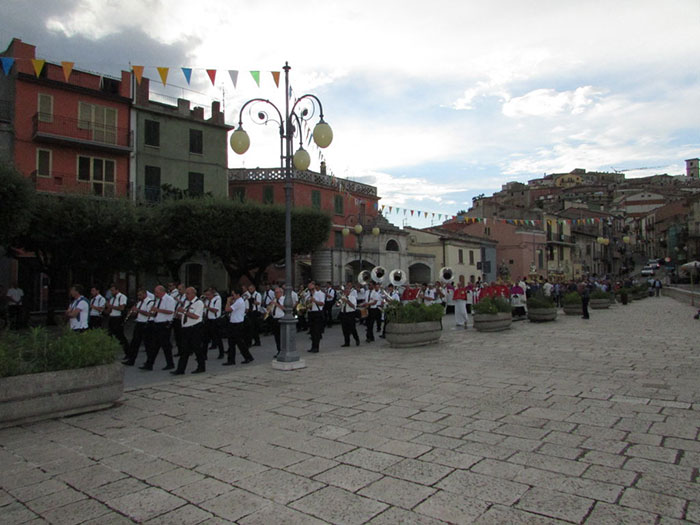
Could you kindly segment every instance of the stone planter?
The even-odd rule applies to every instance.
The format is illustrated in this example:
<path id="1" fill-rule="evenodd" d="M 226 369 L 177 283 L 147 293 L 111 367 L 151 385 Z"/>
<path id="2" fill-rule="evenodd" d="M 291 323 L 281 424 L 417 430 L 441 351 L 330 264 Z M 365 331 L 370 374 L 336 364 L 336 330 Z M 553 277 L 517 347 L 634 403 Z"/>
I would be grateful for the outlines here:
<path id="1" fill-rule="evenodd" d="M 556 306 L 551 308 L 528 308 L 528 317 L 531 322 L 545 322 L 552 321 L 556 320 L 557 316 L 557 310 Z"/>
<path id="2" fill-rule="evenodd" d="M 568 304 L 563 305 L 563 309 L 565 314 L 568 315 L 576 315 L 580 316 L 583 315 L 582 304 L 578 303 L 578 304 Z"/>
<path id="3" fill-rule="evenodd" d="M 0 379 L 0 427 L 10 426 L 29 421 L 59 417 L 108 407 L 122 396 L 124 384 L 124 366 L 118 362 L 111 364 L 78 369 L 57 371 L 9 377 Z"/>
<path id="4" fill-rule="evenodd" d="M 442 325 L 440 321 L 426 321 L 428 322 L 410 323 L 387 323 L 385 333 L 386 341 L 393 347 L 401 348 L 421 346 L 439 342 L 442 332 Z"/>
<path id="5" fill-rule="evenodd" d="M 512 321 L 512 314 L 508 313 L 500 312 L 496 314 L 473 314 L 474 326 L 478 331 L 489 332 L 502 331 L 510 328 Z"/>
<path id="6" fill-rule="evenodd" d="M 605 298 L 601 299 L 590 299 L 589 305 L 591 309 L 597 310 L 601 309 L 605 309 L 609 308 L 610 304 L 611 304 L 609 299 Z"/>

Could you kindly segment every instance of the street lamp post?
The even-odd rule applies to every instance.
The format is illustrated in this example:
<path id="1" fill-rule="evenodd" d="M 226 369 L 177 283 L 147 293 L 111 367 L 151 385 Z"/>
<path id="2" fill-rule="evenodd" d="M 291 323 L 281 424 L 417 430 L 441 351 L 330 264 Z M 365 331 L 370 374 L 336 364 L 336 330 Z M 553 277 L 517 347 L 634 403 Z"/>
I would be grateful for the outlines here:
<path id="1" fill-rule="evenodd" d="M 304 171 L 309 167 L 310 157 L 302 145 L 302 136 L 301 123 L 312 118 L 318 105 L 319 121 L 313 129 L 313 141 L 321 148 L 327 148 L 333 140 L 332 128 L 323 120 L 323 108 L 320 100 L 314 94 L 305 94 L 298 98 L 290 109 L 289 82 L 290 66 L 285 62 L 285 97 L 284 116 L 276 105 L 267 99 L 255 98 L 244 103 L 240 110 L 238 127 L 231 136 L 230 143 L 235 153 L 244 154 L 250 146 L 249 136 L 242 126 L 243 111 L 250 105 L 258 103 L 270 106 L 275 110 L 278 120 L 263 110 L 259 111 L 256 116 L 258 125 L 273 122 L 279 124 L 281 162 L 285 178 L 285 286 L 284 315 L 280 320 L 280 352 L 273 364 L 275 368 L 287 370 L 305 367 L 296 348 L 296 319 L 293 314 L 292 257 L 291 220 L 292 196 L 292 163 L 297 170 Z M 293 154 L 293 141 L 296 133 L 299 138 L 299 149 Z M 300 103 L 308 106 L 303 108 Z"/>
<path id="2" fill-rule="evenodd" d="M 363 271 L 362 246 L 363 232 L 365 227 L 362 223 L 362 218 L 361 214 L 357 214 L 357 217 L 353 230 L 358 240 L 359 262 L 359 272 Z M 352 214 L 345 217 L 345 226 L 342 230 L 342 236 L 347 237 L 350 233 L 350 229 L 348 226 L 348 220 L 355 219 L 356 215 Z M 378 236 L 380 232 L 379 228 L 375 226 L 371 232 L 374 237 Z"/>

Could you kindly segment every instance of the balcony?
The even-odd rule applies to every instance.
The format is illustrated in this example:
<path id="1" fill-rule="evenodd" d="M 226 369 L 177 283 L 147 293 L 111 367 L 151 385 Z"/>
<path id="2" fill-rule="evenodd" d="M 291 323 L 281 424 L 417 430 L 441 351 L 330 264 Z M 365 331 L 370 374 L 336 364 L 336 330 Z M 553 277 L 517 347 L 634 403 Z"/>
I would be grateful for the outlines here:
<path id="1" fill-rule="evenodd" d="M 101 151 L 108 151 L 114 153 L 127 153 L 133 150 L 131 131 L 127 128 L 101 125 L 88 121 L 62 116 L 36 113 L 33 117 L 33 139 L 37 141 L 74 146 Z"/>
<path id="2" fill-rule="evenodd" d="M 341 184 L 344 191 L 352 193 L 376 197 L 377 193 L 376 187 L 358 182 L 338 178 L 310 171 L 301 171 L 292 169 L 292 181 L 306 182 L 336 189 Z M 244 182 L 249 182 L 276 181 L 283 182 L 285 178 L 284 170 L 281 168 L 262 168 L 250 169 L 241 168 L 237 169 L 229 169 L 229 181 Z"/>
<path id="3" fill-rule="evenodd" d="M 547 244 L 552 244 L 567 245 L 571 246 L 575 245 L 574 241 L 572 236 L 558 233 L 547 232 Z"/>

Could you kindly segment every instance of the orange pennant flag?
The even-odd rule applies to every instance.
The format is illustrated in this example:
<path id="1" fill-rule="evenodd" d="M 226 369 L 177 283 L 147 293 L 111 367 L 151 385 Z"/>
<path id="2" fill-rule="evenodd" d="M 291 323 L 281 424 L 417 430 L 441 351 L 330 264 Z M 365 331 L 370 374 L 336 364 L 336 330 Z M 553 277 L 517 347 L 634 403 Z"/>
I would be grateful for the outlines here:
<path id="1" fill-rule="evenodd" d="M 137 84 L 138 85 L 140 85 L 142 78 L 144 70 L 144 66 L 140 65 L 133 65 L 132 68 Z"/>
<path id="2" fill-rule="evenodd" d="M 31 59 L 36 76 L 37 77 L 39 77 L 42 71 L 45 64 L 45 60 L 41 59 Z"/>
<path id="3" fill-rule="evenodd" d="M 162 82 L 164 86 L 166 86 L 169 69 L 168 67 L 157 67 L 157 70 L 160 76 Z"/>
<path id="4" fill-rule="evenodd" d="M 68 82 L 74 66 L 74 62 L 68 61 L 62 61 L 61 63 L 63 70 L 65 81 Z"/>
<path id="5" fill-rule="evenodd" d="M 271 73 L 273 77 L 276 87 L 279 87 L 280 73 L 279 71 L 272 71 Z"/>
<path id="6" fill-rule="evenodd" d="M 212 83 L 212 85 L 215 85 L 216 71 L 217 73 L 216 69 L 207 69 L 206 71 Z"/>

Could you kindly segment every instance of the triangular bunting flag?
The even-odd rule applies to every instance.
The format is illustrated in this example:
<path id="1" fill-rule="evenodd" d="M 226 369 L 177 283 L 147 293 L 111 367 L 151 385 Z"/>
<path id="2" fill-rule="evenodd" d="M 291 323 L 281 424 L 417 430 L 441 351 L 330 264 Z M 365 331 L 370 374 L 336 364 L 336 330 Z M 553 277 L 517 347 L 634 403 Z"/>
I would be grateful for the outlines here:
<path id="1" fill-rule="evenodd" d="M 229 70 L 229 74 L 233 84 L 234 88 L 236 88 L 238 77 L 238 70 Z"/>
<path id="2" fill-rule="evenodd" d="M 207 69 L 206 71 L 211 81 L 212 85 L 215 85 L 216 73 L 217 73 L 216 69 Z"/>
<path id="3" fill-rule="evenodd" d="M 64 75 L 65 81 L 68 82 L 73 68 L 74 66 L 74 62 L 66 61 L 62 61 L 61 63 Z"/>
<path id="4" fill-rule="evenodd" d="M 190 68 L 182 67 L 181 69 L 188 85 L 190 85 L 192 70 L 192 68 Z"/>
<path id="5" fill-rule="evenodd" d="M 271 73 L 276 86 L 277 87 L 279 87 L 280 73 L 279 71 L 272 71 Z"/>
<path id="6" fill-rule="evenodd" d="M 32 63 L 36 76 L 37 77 L 39 77 L 43 68 L 45 64 L 45 60 L 41 59 L 31 59 Z"/>
<path id="7" fill-rule="evenodd" d="M 424 218 L 427 218 L 428 214 L 428 212 L 424 212 Z"/>
<path id="8" fill-rule="evenodd" d="M 410 210 L 411 216 L 415 215 L 414 214 L 414 210 Z"/>
<path id="9" fill-rule="evenodd" d="M 258 87 L 260 86 L 260 71 L 250 71 L 250 72 Z"/>
<path id="10" fill-rule="evenodd" d="M 138 85 L 140 85 L 142 78 L 144 70 L 144 66 L 140 65 L 133 65 L 132 68 L 137 84 Z"/>
<path id="11" fill-rule="evenodd" d="M 392 206 L 389 206 L 389 211 L 391 214 L 392 208 Z"/>
<path id="12" fill-rule="evenodd" d="M 169 71 L 169 67 L 157 67 L 157 70 L 164 86 L 168 85 L 167 84 L 167 79 Z"/>
<path id="13" fill-rule="evenodd" d="M 440 220 L 442 216 L 442 214 L 438 214 L 438 219 Z"/>
<path id="14" fill-rule="evenodd" d="M 14 58 L 8 57 L 0 57 L 0 61 L 2 64 L 2 68 L 5 75 L 9 75 L 11 69 L 13 64 L 14 64 Z"/>
<path id="15" fill-rule="evenodd" d="M 382 205 L 381 208 L 382 211 L 384 211 L 385 207 L 385 205 Z"/>

